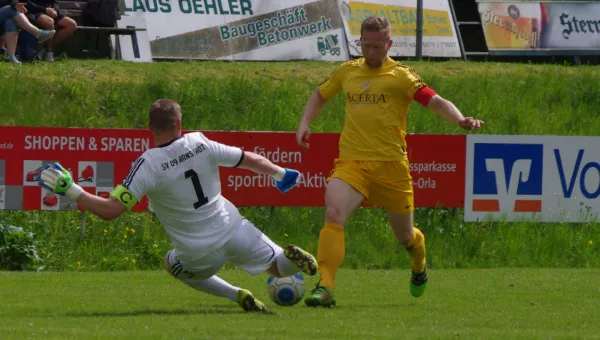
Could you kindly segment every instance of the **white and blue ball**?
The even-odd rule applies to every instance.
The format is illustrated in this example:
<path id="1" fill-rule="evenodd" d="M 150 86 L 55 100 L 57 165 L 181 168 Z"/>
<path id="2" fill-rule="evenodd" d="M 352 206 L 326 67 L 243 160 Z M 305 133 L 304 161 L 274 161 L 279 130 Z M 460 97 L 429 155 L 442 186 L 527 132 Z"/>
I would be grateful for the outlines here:
<path id="1" fill-rule="evenodd" d="M 303 276 L 299 273 L 288 277 L 279 278 L 272 276 L 270 276 L 267 281 L 267 289 L 269 298 L 278 305 L 285 306 L 291 306 L 296 304 L 302 300 L 305 294 L 305 281 Z"/>

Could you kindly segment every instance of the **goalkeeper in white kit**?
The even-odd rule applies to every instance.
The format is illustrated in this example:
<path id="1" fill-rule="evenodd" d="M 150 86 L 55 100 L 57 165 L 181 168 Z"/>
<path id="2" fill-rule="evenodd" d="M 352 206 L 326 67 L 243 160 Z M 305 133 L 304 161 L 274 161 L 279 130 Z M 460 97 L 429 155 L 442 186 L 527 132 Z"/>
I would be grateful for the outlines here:
<path id="1" fill-rule="evenodd" d="M 176 101 L 161 98 L 151 105 L 149 112 L 149 127 L 154 136 L 156 147 L 145 151 L 134 163 L 127 177 L 111 193 L 108 199 L 87 193 L 74 183 L 70 173 L 59 164 L 47 165 L 42 172 L 39 185 L 57 194 L 66 196 L 97 216 L 109 220 L 117 217 L 133 207 L 146 194 L 154 211 L 167 233 L 174 248 L 164 257 L 164 268 L 173 276 L 192 288 L 237 302 L 245 311 L 267 311 L 265 305 L 253 296 L 250 291 L 231 285 L 215 275 L 227 261 L 253 275 L 264 272 L 277 277 L 290 276 L 301 271 L 309 276 L 317 273 L 317 262 L 311 254 L 294 245 L 281 248 L 241 215 L 236 207 L 221 195 L 219 167 L 238 167 L 269 175 L 275 179 L 278 190 L 286 192 L 298 184 L 301 175 L 298 171 L 279 167 L 260 155 L 210 140 L 200 132 L 181 134 L 181 107 Z"/>

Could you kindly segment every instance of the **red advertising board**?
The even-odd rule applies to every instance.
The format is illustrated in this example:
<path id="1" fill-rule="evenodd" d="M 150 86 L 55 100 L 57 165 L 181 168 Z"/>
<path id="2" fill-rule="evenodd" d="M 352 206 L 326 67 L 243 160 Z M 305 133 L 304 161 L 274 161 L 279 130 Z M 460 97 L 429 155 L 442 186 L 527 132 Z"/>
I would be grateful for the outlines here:
<path id="1" fill-rule="evenodd" d="M 55 196 L 40 188 L 37 184 L 40 169 L 43 165 L 57 161 L 72 172 L 75 179 L 86 191 L 102 196 L 107 196 L 109 192 L 125 178 L 133 162 L 148 148 L 153 147 L 152 135 L 147 130 L 125 129 L 44 128 L 36 127 L 0 127 L 0 210 L 74 210 L 79 208 L 66 198 Z M 296 145 L 294 132 L 251 132 L 201 131 L 210 139 L 258 153 L 282 166 L 296 169 L 302 172 L 304 178 L 298 187 L 285 194 L 278 192 L 270 178 L 242 169 L 221 168 L 222 194 L 238 206 L 295 206 L 315 207 L 324 205 L 325 181 L 338 154 L 338 133 L 315 133 L 310 137 L 311 148 L 307 150 Z M 407 135 L 408 150 L 415 191 L 415 206 L 420 207 L 462 207 L 464 198 L 465 151 L 466 139 L 464 135 Z M 146 210 L 148 204 L 145 200 L 134 208 L 135 212 Z"/>
<path id="2" fill-rule="evenodd" d="M 408 148 L 408 153 L 414 190 L 416 207 L 436 207 L 459 208 L 464 207 L 465 181 L 466 151 L 466 135 L 437 135 L 415 134 L 406 136 Z"/>
<path id="3" fill-rule="evenodd" d="M 0 127 L 0 187 L 3 191 L 3 201 L 0 208 L 7 210 L 78 210 L 77 205 L 65 197 L 56 196 L 41 188 L 37 183 L 43 165 L 58 161 L 67 169 L 72 172 L 74 180 L 87 191 L 102 196 L 107 196 L 127 174 L 132 163 L 146 149 L 150 146 L 151 139 L 148 131 L 141 130 L 57 128 L 20 127 Z M 134 208 L 137 211 L 145 210 L 147 206 L 145 201 Z"/>

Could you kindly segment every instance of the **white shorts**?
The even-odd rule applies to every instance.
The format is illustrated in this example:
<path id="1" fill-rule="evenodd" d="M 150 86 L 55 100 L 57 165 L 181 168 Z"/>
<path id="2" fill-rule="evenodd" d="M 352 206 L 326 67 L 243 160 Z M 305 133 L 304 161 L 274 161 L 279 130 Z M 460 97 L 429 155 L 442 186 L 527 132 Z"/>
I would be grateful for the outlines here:
<path id="1" fill-rule="evenodd" d="M 275 260 L 277 256 L 283 252 L 282 248 L 276 244 L 267 236 L 254 226 L 250 221 L 243 219 L 240 224 L 233 233 L 231 238 L 222 246 L 211 253 L 199 259 L 184 263 L 179 260 L 177 249 L 171 250 L 168 254 L 168 261 L 173 275 L 188 279 L 194 278 L 201 279 L 209 278 L 214 275 L 228 262 L 245 271 L 252 275 L 256 275 L 266 271 L 272 264 Z"/>

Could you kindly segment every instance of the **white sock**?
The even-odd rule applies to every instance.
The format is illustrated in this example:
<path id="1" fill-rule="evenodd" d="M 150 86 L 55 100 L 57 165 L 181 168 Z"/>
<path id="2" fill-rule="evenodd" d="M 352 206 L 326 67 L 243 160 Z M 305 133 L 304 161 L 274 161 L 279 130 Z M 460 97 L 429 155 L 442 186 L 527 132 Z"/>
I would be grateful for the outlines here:
<path id="1" fill-rule="evenodd" d="M 283 252 L 281 252 L 276 258 L 276 263 L 278 271 L 281 277 L 284 277 L 291 276 L 301 271 L 301 269 L 294 263 L 287 258 Z"/>
<path id="2" fill-rule="evenodd" d="M 240 288 L 233 286 L 215 275 L 207 279 L 201 280 L 182 280 L 185 284 L 197 290 L 201 291 L 217 296 L 227 298 L 237 303 L 236 293 Z"/>

